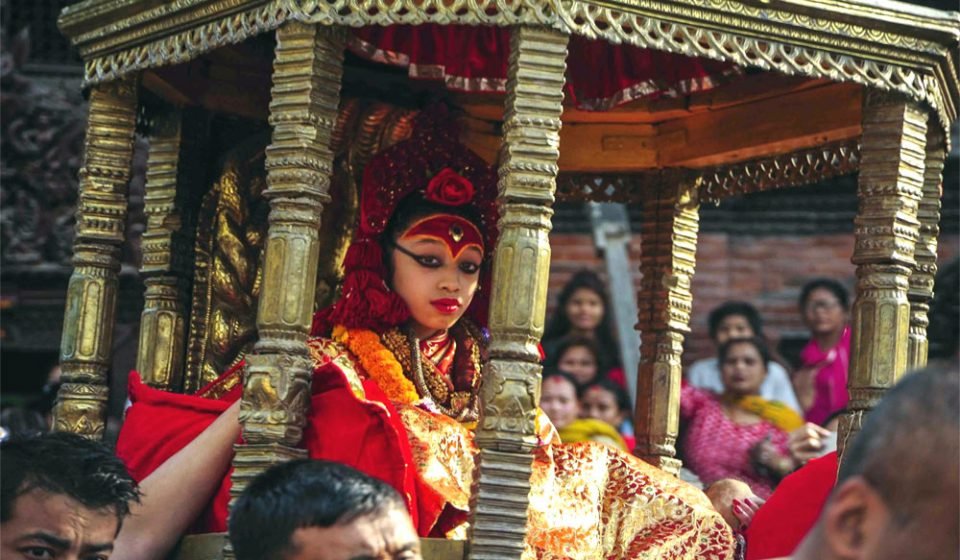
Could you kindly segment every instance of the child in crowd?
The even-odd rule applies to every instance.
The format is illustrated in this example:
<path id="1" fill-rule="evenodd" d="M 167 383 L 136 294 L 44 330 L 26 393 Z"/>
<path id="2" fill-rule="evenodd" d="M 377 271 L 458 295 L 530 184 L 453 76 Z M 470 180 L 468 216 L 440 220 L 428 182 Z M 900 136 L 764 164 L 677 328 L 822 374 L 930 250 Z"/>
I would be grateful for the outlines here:
<path id="1" fill-rule="evenodd" d="M 582 391 L 576 380 L 568 373 L 556 369 L 544 368 L 541 401 L 541 408 L 554 425 L 563 443 L 570 443 L 582 441 L 594 441 L 607 444 L 622 450 L 627 450 L 626 444 L 615 428 L 603 421 L 591 418 L 580 418 L 581 409 L 580 400 Z"/>
<path id="2" fill-rule="evenodd" d="M 596 345 L 598 357 L 600 355 L 599 368 L 601 373 L 621 368 L 619 347 L 614 328 L 606 287 L 603 281 L 592 271 L 584 269 L 576 273 L 559 293 L 556 311 L 547 325 L 542 340 L 542 346 L 548 359 L 552 359 L 558 353 L 561 340 L 571 335 L 575 335 L 592 339 Z"/>
<path id="3" fill-rule="evenodd" d="M 579 385 L 585 386 L 599 379 L 605 378 L 610 379 L 624 388 L 626 380 L 622 369 L 618 367 L 611 370 L 603 370 L 604 357 L 601 349 L 594 339 L 580 335 L 570 335 L 559 340 L 552 355 L 548 353 L 545 364 L 556 369 L 569 373 Z"/>
<path id="4" fill-rule="evenodd" d="M 729 301 L 711 311 L 708 320 L 710 337 L 717 348 L 734 338 L 749 338 L 758 337 L 765 340 L 761 316 L 755 307 L 745 302 Z M 791 380 L 785 368 L 773 358 L 766 365 L 767 375 L 760 389 L 760 396 L 767 400 L 780 402 L 799 413 L 803 412 L 795 394 Z M 693 386 L 719 393 L 723 392 L 720 363 L 716 356 L 695 361 L 686 372 L 686 381 Z"/>
<path id="5" fill-rule="evenodd" d="M 582 417 L 601 420 L 618 429 L 629 450 L 635 448 L 635 441 L 631 419 L 631 405 L 629 396 L 624 388 L 611 380 L 602 378 L 596 380 L 584 387 L 581 400 Z"/>

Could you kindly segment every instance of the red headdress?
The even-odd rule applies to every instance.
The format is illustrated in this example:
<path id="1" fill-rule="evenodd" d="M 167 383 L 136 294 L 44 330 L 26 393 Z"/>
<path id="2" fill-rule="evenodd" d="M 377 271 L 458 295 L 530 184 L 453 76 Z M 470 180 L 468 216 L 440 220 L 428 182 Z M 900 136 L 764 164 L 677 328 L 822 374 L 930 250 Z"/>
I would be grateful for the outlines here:
<path id="1" fill-rule="evenodd" d="M 490 258 L 497 238 L 496 173 L 482 158 L 459 142 L 457 130 L 445 107 L 438 105 L 425 110 L 415 118 L 413 136 L 378 153 L 365 167 L 361 190 L 359 221 L 354 239 L 345 257 L 341 296 L 337 302 L 315 314 L 312 330 L 314 336 L 327 336 L 334 325 L 383 331 L 406 321 L 410 315 L 407 305 L 397 294 L 389 289 L 381 238 L 400 202 L 412 194 L 445 206 L 470 206 L 479 217 L 478 227 L 485 249 L 485 265 L 481 269 L 480 287 L 465 315 L 485 326 L 489 306 Z"/>

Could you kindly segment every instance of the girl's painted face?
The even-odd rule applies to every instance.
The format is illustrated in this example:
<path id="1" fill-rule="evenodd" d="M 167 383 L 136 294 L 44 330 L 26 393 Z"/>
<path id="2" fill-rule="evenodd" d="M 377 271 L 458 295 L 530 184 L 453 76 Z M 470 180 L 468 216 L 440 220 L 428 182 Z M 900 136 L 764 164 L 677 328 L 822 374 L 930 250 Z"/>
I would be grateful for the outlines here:
<path id="1" fill-rule="evenodd" d="M 422 339 L 452 327 L 463 315 L 469 306 L 478 287 L 480 267 L 484 256 L 481 245 L 469 241 L 480 238 L 476 228 L 464 220 L 445 216 L 434 216 L 421 221 L 410 228 L 395 242 L 391 257 L 393 266 L 392 288 L 408 305 L 411 315 L 411 325 L 416 335 Z M 452 237 L 444 235 L 449 229 Z"/>
<path id="2" fill-rule="evenodd" d="M 580 408 L 576 393 L 576 388 L 565 378 L 557 376 L 548 378 L 543 382 L 541 397 L 541 408 L 557 429 L 562 429 L 578 418 L 580 412 Z"/>
<path id="3" fill-rule="evenodd" d="M 722 345 L 729 340 L 736 338 L 752 338 L 755 334 L 747 318 L 741 315 L 729 315 L 721 321 L 716 330 L 715 341 L 718 346 Z"/>
<path id="4" fill-rule="evenodd" d="M 626 415 L 618 406 L 616 395 L 600 386 L 592 386 L 585 391 L 581 403 L 581 413 L 584 418 L 593 418 L 605 422 L 618 429 L 625 419 Z"/>
<path id="5" fill-rule="evenodd" d="M 603 318 L 604 310 L 603 301 L 597 293 L 587 288 L 580 288 L 575 290 L 565 305 L 564 311 L 572 327 L 578 331 L 591 332 L 599 326 Z"/>
<path id="6" fill-rule="evenodd" d="M 847 323 L 847 312 L 843 307 L 838 299 L 831 290 L 824 288 L 816 288 L 810 292 L 802 310 L 804 322 L 814 335 L 826 335 L 841 331 Z"/>
<path id="7" fill-rule="evenodd" d="M 570 374 L 582 385 L 588 384 L 594 380 L 598 373 L 598 365 L 595 356 L 587 347 L 581 346 L 571 346 L 566 349 L 560 358 L 557 365 L 558 369 Z"/>
<path id="8" fill-rule="evenodd" d="M 728 350 L 727 355 L 721 367 L 722 380 L 726 391 L 736 396 L 754 395 L 759 394 L 760 388 L 766 376 L 766 365 L 756 347 L 748 342 L 739 342 L 732 345 Z"/>

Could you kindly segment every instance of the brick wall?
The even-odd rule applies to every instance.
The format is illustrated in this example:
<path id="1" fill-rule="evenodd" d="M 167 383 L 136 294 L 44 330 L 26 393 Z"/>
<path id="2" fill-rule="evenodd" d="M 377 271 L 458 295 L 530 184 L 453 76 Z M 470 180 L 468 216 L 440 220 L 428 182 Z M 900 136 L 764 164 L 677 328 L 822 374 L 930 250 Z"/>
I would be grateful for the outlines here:
<path id="1" fill-rule="evenodd" d="M 852 234 L 778 236 L 736 235 L 716 233 L 700 233 L 695 274 L 693 285 L 694 300 L 691 335 L 687 338 L 684 363 L 713 354 L 713 348 L 707 332 L 707 316 L 711 309 L 729 299 L 738 299 L 754 303 L 764 317 L 766 334 L 775 347 L 783 338 L 795 340 L 806 337 L 806 331 L 799 319 L 796 303 L 801 286 L 811 278 L 822 276 L 838 279 L 852 290 L 855 279 L 855 268 L 850 262 L 854 239 Z M 573 273 L 582 268 L 592 268 L 605 276 L 603 261 L 596 253 L 591 235 L 575 233 L 553 233 L 550 238 L 552 250 L 548 315 L 553 313 L 556 306 L 556 296 Z M 941 236 L 939 250 L 941 263 L 960 255 L 960 235 L 949 234 Z M 639 286 L 640 234 L 634 234 L 630 246 L 634 285 Z"/>

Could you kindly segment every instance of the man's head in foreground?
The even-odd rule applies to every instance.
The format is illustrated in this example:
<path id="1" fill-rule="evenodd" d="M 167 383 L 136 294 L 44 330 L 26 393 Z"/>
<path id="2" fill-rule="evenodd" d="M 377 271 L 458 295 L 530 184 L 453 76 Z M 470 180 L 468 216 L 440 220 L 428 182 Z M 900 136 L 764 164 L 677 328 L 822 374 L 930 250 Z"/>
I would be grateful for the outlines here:
<path id="1" fill-rule="evenodd" d="M 96 560 L 109 558 L 124 517 L 129 513 L 129 503 L 140 499 L 137 487 L 120 460 L 106 447 L 100 443 L 70 433 L 52 433 L 34 437 L 7 441 L 0 445 L 0 557 L 5 559 Z"/>
<path id="2" fill-rule="evenodd" d="M 814 528 L 800 546 L 794 557 L 798 559 L 903 559 L 922 560 L 955 557 L 960 546 L 960 438 L 960 370 L 955 362 L 931 367 L 908 375 L 890 391 L 869 415 L 861 431 L 844 455 L 836 486 Z"/>
<path id="3" fill-rule="evenodd" d="M 401 496 L 389 485 L 344 465 L 330 462 L 304 459 L 285 463 L 272 468 L 255 479 L 244 491 L 232 510 L 229 523 L 229 535 L 237 560 L 360 560 L 387 559 L 420 560 L 419 540 Z"/>

